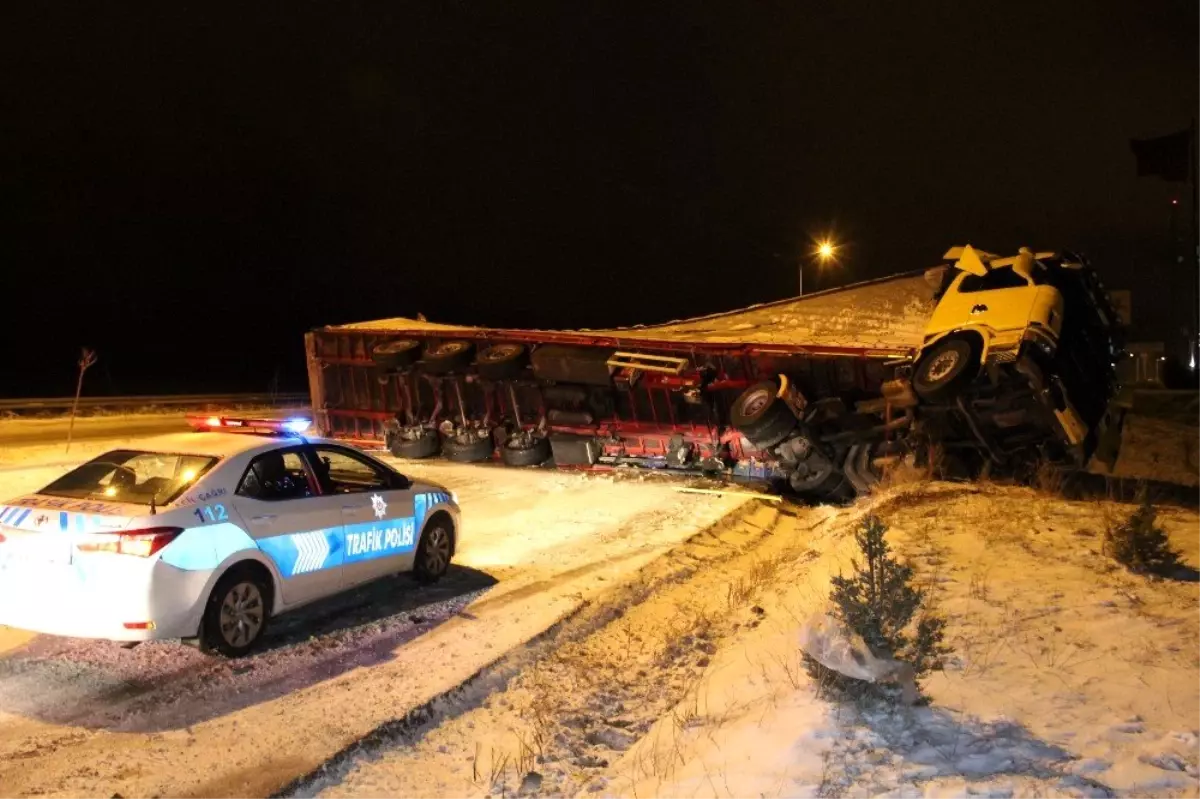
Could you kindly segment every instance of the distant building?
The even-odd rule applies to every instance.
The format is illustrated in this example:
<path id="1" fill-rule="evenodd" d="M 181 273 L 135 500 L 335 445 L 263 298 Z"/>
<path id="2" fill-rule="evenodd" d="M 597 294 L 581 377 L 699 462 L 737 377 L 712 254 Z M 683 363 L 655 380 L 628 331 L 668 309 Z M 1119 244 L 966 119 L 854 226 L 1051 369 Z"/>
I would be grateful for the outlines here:
<path id="1" fill-rule="evenodd" d="M 1161 342 L 1133 342 L 1126 345 L 1126 355 L 1118 364 L 1118 377 L 1121 384 L 1129 386 L 1164 387 L 1163 368 L 1165 360 L 1165 344 Z"/>

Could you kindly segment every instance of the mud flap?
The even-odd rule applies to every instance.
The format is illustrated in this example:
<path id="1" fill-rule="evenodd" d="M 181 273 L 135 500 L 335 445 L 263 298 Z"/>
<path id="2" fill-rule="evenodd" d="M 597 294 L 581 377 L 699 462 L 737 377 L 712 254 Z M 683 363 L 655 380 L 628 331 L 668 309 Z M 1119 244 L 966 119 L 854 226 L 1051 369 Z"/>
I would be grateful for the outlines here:
<path id="1" fill-rule="evenodd" d="M 857 444 L 850 447 L 844 463 L 843 472 L 859 496 L 865 496 L 870 493 L 870 486 L 867 481 L 858 471 L 858 467 L 861 453 L 865 452 L 866 445 Z"/>

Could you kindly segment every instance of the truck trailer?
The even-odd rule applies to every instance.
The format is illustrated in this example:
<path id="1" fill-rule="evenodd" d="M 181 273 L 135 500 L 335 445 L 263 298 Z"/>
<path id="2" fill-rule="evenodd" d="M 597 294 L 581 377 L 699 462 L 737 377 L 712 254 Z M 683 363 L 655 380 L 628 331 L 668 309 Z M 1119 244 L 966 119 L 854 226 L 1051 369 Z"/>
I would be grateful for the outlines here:
<path id="1" fill-rule="evenodd" d="M 1115 459 L 1110 401 L 1118 389 L 1115 365 L 1123 342 L 1111 300 L 1087 260 L 1070 252 L 1023 250 L 1008 258 L 966 247 L 952 247 L 935 267 L 734 311 L 662 324 L 602 330 L 520 330 L 431 323 L 422 319 L 398 318 L 322 327 L 305 335 L 314 422 L 323 435 L 387 449 L 400 458 L 442 457 L 461 462 L 498 461 L 508 465 L 600 469 L 625 465 L 763 480 L 789 492 L 815 499 L 843 499 L 869 492 L 888 465 L 908 455 L 945 470 L 1028 472 L 1043 466 L 1080 469 L 1092 458 Z"/>

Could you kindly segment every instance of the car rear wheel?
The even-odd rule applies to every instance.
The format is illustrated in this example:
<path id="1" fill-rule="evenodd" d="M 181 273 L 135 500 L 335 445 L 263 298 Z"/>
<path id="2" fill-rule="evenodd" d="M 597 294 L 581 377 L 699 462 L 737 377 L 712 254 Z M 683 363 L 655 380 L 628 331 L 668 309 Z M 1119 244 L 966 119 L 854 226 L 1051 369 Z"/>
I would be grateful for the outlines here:
<path id="1" fill-rule="evenodd" d="M 198 643 L 202 652 L 230 657 L 240 657 L 249 653 L 260 640 L 266 629 L 269 616 L 270 589 L 261 576 L 251 569 L 235 568 L 220 579 L 209 598 L 202 621 Z"/>
<path id="2" fill-rule="evenodd" d="M 449 568 L 452 546 L 450 523 L 443 519 L 435 519 L 427 526 L 422 534 L 415 556 L 413 574 L 417 581 L 426 584 L 432 584 L 441 579 Z"/>

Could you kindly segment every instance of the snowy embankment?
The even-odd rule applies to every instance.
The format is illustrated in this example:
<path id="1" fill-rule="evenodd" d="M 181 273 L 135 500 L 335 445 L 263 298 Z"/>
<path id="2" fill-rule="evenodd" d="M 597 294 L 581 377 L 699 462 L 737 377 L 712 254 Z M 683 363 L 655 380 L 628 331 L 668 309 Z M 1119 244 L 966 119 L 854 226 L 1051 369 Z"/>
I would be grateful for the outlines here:
<path id="1" fill-rule="evenodd" d="M 554 648 L 516 652 L 488 673 L 469 703 L 344 759 L 294 791 L 299 796 L 481 796 L 505 794 L 662 797 L 861 795 L 1196 796 L 1200 702 L 1198 583 L 1148 580 L 1117 568 L 1099 552 L 1104 527 L 1132 510 L 1125 504 L 1064 501 L 1012 486 L 935 484 L 898 489 L 849 509 L 760 508 L 731 520 L 707 542 L 691 541 L 641 573 L 635 591 L 614 589 L 598 599 L 608 616 L 561 627 Z M 954 651 L 946 670 L 926 680 L 930 705 L 915 708 L 839 702 L 822 695 L 802 668 L 798 644 L 802 622 L 825 604 L 831 576 L 851 568 L 854 524 L 870 509 L 892 526 L 888 537 L 900 554 L 913 560 L 949 623 L 947 641 Z M 1189 565 L 1198 563 L 1197 512 L 1164 507 L 1158 517 Z"/>
<path id="2" fill-rule="evenodd" d="M 1130 506 L 1051 500 L 1021 488 L 943 486 L 880 498 L 874 508 L 892 525 L 889 537 L 915 561 L 949 622 L 948 641 L 955 651 L 946 670 L 928 679 L 929 707 L 907 708 L 825 702 L 802 669 L 796 644 L 802 619 L 820 604 L 830 574 L 850 567 L 849 529 L 819 561 L 793 565 L 760 594 L 767 622 L 727 642 L 688 700 L 701 710 L 683 730 L 667 718 L 615 765 L 614 794 L 642 796 L 932 795 L 1119 795 L 1196 796 L 1200 712 L 1200 645 L 1197 583 L 1154 580 L 1127 574 L 1099 553 L 1104 525 L 1130 512 Z M 1159 517 L 1189 564 L 1197 564 L 1196 512 L 1169 509 Z"/>

